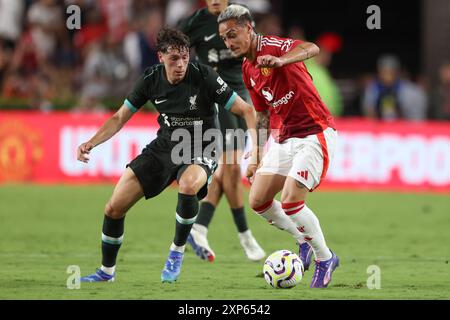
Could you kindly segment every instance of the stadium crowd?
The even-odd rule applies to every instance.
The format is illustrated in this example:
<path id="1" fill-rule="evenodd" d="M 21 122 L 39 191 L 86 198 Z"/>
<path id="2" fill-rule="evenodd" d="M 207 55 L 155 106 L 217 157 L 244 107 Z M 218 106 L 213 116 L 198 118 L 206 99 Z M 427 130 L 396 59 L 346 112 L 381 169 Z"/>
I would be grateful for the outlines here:
<path id="1" fill-rule="evenodd" d="M 164 24 L 173 26 L 205 3 L 199 0 L 19 0 L 0 0 L 0 108 L 15 108 L 45 110 L 70 109 L 76 112 L 100 112 L 117 107 L 129 90 L 132 83 L 145 68 L 158 62 L 155 46 L 157 33 Z M 316 39 L 308 39 L 317 43 L 322 50 L 319 56 L 307 62 L 308 69 L 312 75 L 321 96 L 335 116 L 364 116 L 388 120 L 401 119 L 414 120 L 437 119 L 450 120 L 450 61 L 443 62 L 440 68 L 438 85 L 430 86 L 426 78 L 419 76 L 413 81 L 397 56 L 390 54 L 380 56 L 377 62 L 377 71 L 356 75 L 350 79 L 334 79 L 330 70 L 333 55 L 339 52 L 345 43 L 339 35 L 333 32 L 325 32 Z M 267 0 L 244 1 L 254 13 L 257 31 L 264 34 L 275 34 L 300 39 L 305 39 L 303 29 L 296 24 L 283 30 L 281 18 L 270 9 L 274 2 Z M 73 4 L 81 8 L 81 29 L 70 30 L 65 24 L 70 14 L 66 13 L 66 8 Z"/>

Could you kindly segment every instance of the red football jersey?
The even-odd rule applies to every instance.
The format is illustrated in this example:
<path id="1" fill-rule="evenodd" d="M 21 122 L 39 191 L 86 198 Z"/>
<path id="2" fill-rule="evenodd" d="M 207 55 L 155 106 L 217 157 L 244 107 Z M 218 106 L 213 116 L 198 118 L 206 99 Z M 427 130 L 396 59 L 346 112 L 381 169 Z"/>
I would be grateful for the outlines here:
<path id="1" fill-rule="evenodd" d="M 255 59 L 252 63 L 245 58 L 242 66 L 244 82 L 249 92 L 256 111 L 270 110 L 270 125 L 272 133 L 275 139 L 280 142 L 293 137 L 301 138 L 321 132 L 328 127 L 335 128 L 335 124 L 332 116 L 320 97 L 313 83 L 312 78 L 303 62 L 294 63 L 278 68 L 256 68 L 256 56 L 269 55 L 281 57 L 303 41 L 270 36 L 264 36 L 258 35 L 257 50 Z"/>

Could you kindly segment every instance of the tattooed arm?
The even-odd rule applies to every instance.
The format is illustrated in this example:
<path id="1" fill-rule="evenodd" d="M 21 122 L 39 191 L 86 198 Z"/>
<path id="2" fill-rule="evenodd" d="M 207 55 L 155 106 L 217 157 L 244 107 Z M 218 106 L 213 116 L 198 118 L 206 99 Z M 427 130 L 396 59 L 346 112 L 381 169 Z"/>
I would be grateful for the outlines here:
<path id="1" fill-rule="evenodd" d="M 262 112 L 257 112 L 257 121 L 256 126 L 258 142 L 257 141 L 258 149 L 258 155 L 257 164 L 259 164 L 263 154 L 264 147 L 269 137 L 270 133 L 270 115 L 268 110 L 266 110 Z"/>
<path id="2" fill-rule="evenodd" d="M 270 133 L 270 115 L 268 110 L 266 110 L 261 112 L 257 112 L 256 119 L 256 126 L 257 146 L 256 159 L 251 159 L 251 160 L 248 166 L 246 175 L 251 184 L 253 181 L 255 173 L 262 158 L 264 150 L 264 147 L 269 137 Z"/>

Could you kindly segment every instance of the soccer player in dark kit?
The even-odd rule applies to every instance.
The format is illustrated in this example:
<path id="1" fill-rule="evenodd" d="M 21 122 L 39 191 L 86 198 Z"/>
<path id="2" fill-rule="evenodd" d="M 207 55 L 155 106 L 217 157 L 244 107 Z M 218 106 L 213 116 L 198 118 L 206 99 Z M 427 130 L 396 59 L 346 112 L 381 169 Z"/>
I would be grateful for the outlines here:
<path id="1" fill-rule="evenodd" d="M 248 226 L 245 211 L 243 196 L 244 195 L 242 181 L 240 162 L 245 145 L 245 136 L 240 134 L 233 135 L 235 129 L 242 129 L 242 133 L 246 128 L 243 119 L 223 110 L 219 110 L 219 121 L 222 133 L 225 151 L 221 162 L 213 178 L 206 197 L 201 203 L 197 219 L 192 228 L 188 241 L 192 246 L 199 257 L 208 261 L 214 261 L 215 255 L 209 244 L 207 237 L 208 228 L 222 195 L 226 195 L 238 233 L 238 238 L 248 259 L 258 261 L 264 258 L 266 254 L 257 242 Z M 218 33 L 217 17 L 228 5 L 228 0 L 206 0 L 207 6 L 197 11 L 181 22 L 179 26 L 180 30 L 190 37 L 191 45 L 195 50 L 198 61 L 214 68 L 225 82 L 246 101 L 251 101 L 242 78 L 242 58 L 236 58 L 226 46 Z"/>
<path id="2" fill-rule="evenodd" d="M 102 233 L 102 266 L 93 274 L 81 278 L 81 282 L 114 281 L 117 255 L 123 240 L 125 215 L 130 208 L 143 197 L 147 199 L 157 196 L 174 181 L 178 182 L 178 202 L 176 208 L 176 226 L 174 240 L 170 247 L 169 254 L 161 275 L 162 282 L 173 282 L 178 279 L 181 269 L 186 241 L 198 212 L 199 202 L 207 193 L 208 180 L 213 175 L 221 149 L 221 134 L 218 130 L 216 105 L 244 118 L 249 129 L 255 129 L 255 116 L 253 108 L 241 99 L 213 69 L 202 64 L 189 62 L 189 38 L 180 31 L 164 27 L 159 33 L 157 41 L 158 55 L 161 63 L 148 68 L 137 82 L 121 107 L 111 118 L 107 120 L 92 138 L 78 147 L 77 157 L 79 161 L 87 162 L 89 154 L 94 147 L 113 137 L 138 110 L 150 99 L 159 113 L 158 122 L 160 126 L 156 139 L 146 146 L 142 153 L 129 163 L 117 184 L 110 199 L 106 205 Z M 256 152 L 253 152 L 251 162 L 256 162 Z M 209 131 L 210 139 L 206 138 Z"/>

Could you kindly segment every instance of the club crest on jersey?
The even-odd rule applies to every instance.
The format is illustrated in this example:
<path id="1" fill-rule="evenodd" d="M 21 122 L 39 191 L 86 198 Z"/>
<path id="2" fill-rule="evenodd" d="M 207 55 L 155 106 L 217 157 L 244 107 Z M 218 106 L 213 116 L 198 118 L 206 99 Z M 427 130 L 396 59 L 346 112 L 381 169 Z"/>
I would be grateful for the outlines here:
<path id="1" fill-rule="evenodd" d="M 271 102 L 273 99 L 273 94 L 272 90 L 268 87 L 266 87 L 261 90 L 263 91 L 261 91 L 265 99 L 269 102 Z"/>
<path id="2" fill-rule="evenodd" d="M 260 69 L 261 71 L 261 73 L 262 75 L 267 77 L 268 76 L 271 74 L 271 69 L 266 67 L 264 67 Z"/>
<path id="3" fill-rule="evenodd" d="M 197 99 L 197 95 L 193 95 L 195 96 L 191 96 L 189 99 L 190 104 L 190 108 L 188 109 L 193 110 L 197 110 L 196 99 Z"/>

